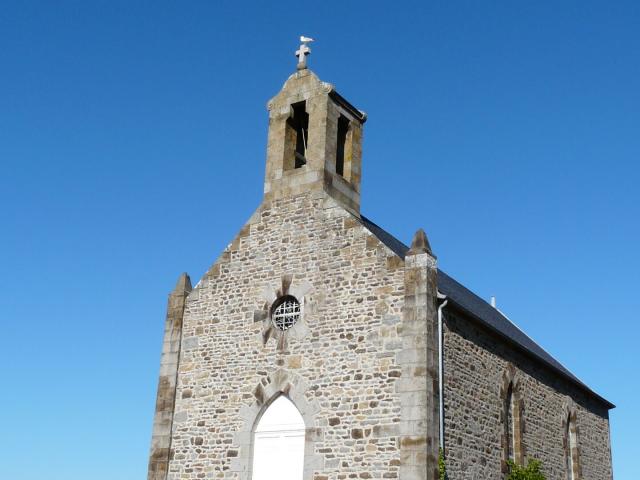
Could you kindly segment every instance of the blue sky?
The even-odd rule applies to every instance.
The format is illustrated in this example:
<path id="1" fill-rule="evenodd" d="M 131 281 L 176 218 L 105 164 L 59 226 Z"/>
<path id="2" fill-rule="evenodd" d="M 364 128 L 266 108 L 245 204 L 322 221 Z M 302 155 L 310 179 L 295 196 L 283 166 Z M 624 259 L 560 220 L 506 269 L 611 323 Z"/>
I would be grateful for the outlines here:
<path id="1" fill-rule="evenodd" d="M 261 201 L 267 125 L 266 102 L 294 70 L 298 35 L 315 36 L 310 68 L 370 116 L 365 128 L 362 212 L 407 243 L 416 229 L 424 226 L 442 268 L 485 298 L 496 295 L 499 308 L 584 381 L 618 406 L 611 414 L 615 477 L 620 480 L 637 478 L 638 368 L 640 237 L 640 131 L 640 4 L 633 2 L 395 2 L 78 2 L 0 2 L 0 317 L 5 361 L 0 364 L 3 386 L 0 398 L 0 478 L 15 480 L 131 480 L 145 478 L 166 299 L 181 271 L 188 271 L 195 283 Z"/>

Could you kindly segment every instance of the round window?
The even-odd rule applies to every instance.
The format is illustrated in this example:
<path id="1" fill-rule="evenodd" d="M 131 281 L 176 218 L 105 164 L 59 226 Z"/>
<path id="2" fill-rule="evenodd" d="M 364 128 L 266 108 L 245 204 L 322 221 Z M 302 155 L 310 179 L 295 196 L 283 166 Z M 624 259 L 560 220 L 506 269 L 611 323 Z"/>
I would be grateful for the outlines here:
<path id="1" fill-rule="evenodd" d="M 285 331 L 292 327 L 300 319 L 300 304 L 296 298 L 292 296 L 284 296 L 276 301 L 272 310 L 271 318 L 274 325 L 282 331 Z"/>

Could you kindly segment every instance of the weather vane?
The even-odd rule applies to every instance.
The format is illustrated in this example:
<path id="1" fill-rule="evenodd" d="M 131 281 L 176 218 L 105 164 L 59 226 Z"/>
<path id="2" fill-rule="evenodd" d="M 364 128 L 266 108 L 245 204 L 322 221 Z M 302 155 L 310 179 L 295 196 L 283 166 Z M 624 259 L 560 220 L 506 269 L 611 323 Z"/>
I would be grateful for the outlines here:
<path id="1" fill-rule="evenodd" d="M 298 58 L 297 70 L 303 70 L 307 68 L 306 58 L 311 52 L 311 48 L 306 44 L 313 42 L 315 39 L 308 37 L 304 36 L 300 36 L 300 40 L 301 44 L 299 48 L 295 53 Z"/>

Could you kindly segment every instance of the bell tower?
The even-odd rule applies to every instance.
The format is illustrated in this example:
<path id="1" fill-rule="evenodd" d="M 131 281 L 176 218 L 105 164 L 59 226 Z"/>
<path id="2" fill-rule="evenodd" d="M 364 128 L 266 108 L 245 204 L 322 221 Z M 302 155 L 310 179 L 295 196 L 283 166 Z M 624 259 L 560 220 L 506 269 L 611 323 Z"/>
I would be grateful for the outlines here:
<path id="1" fill-rule="evenodd" d="M 265 200 L 285 198 L 310 190 L 323 190 L 351 212 L 359 216 L 363 125 L 367 115 L 353 106 L 336 91 L 333 85 L 321 81 L 306 65 L 306 57 L 311 51 L 307 45 L 312 39 L 301 37 L 302 44 L 296 54 L 299 58 L 297 71 L 288 78 L 280 92 L 268 102 L 269 118 L 269 127 L 264 195 Z"/>

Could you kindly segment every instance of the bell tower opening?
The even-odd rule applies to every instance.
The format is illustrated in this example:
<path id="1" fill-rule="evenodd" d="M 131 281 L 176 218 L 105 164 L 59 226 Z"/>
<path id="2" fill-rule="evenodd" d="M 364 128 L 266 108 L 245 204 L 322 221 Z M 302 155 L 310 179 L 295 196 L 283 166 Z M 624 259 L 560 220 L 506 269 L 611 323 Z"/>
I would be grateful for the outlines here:
<path id="1" fill-rule="evenodd" d="M 285 135 L 286 141 L 285 150 L 286 154 L 285 163 L 285 170 L 290 170 L 300 168 L 307 164 L 307 160 L 306 155 L 308 143 L 309 115 L 306 110 L 306 101 L 291 104 L 291 113 L 286 123 L 286 131 Z"/>
<path id="2" fill-rule="evenodd" d="M 344 177 L 345 167 L 345 152 L 347 145 L 347 139 L 349 132 L 349 119 L 343 115 L 340 115 L 338 120 L 337 131 L 337 140 L 336 163 L 336 173 L 339 175 Z"/>

